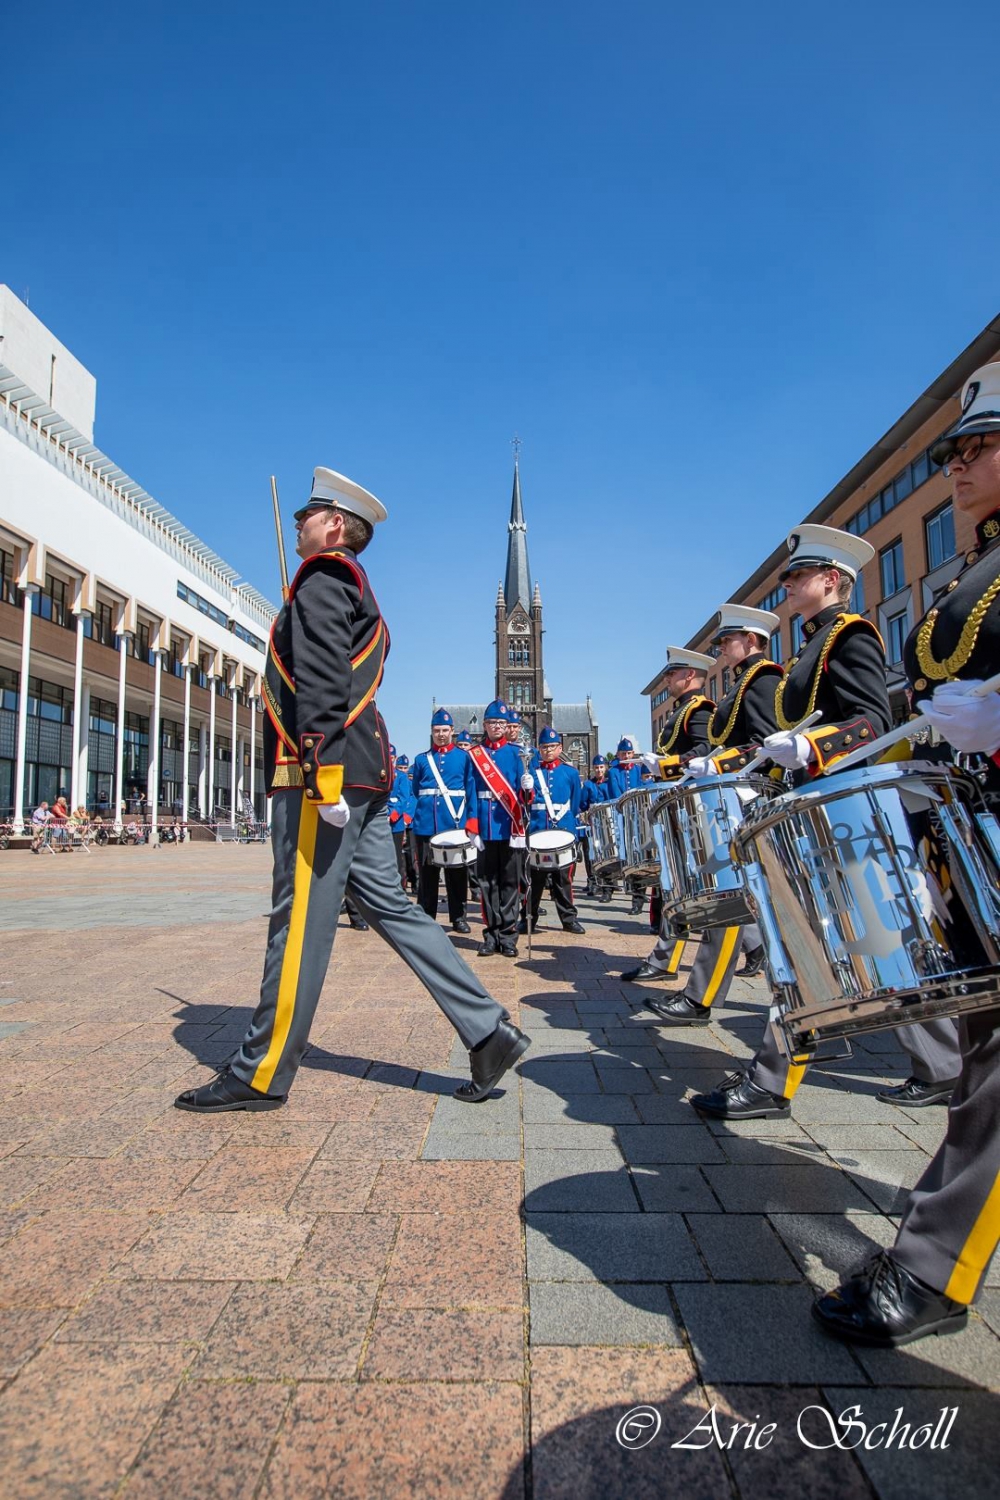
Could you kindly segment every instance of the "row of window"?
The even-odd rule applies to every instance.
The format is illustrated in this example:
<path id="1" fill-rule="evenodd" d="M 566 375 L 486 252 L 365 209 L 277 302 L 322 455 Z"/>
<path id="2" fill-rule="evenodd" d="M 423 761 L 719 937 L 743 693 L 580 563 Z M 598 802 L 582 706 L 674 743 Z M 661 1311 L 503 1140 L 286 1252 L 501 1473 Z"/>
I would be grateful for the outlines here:
<path id="1" fill-rule="evenodd" d="M 177 596 L 218 624 L 229 630 L 241 640 L 252 646 L 262 654 L 266 651 L 266 644 L 239 623 L 231 620 L 225 611 L 214 605 L 179 579 L 177 585 Z"/>
<path id="2" fill-rule="evenodd" d="M 939 471 L 929 457 L 929 447 L 908 464 L 864 506 L 843 524 L 843 529 L 856 535 L 862 535 L 893 509 L 907 498 L 933 475 Z"/>

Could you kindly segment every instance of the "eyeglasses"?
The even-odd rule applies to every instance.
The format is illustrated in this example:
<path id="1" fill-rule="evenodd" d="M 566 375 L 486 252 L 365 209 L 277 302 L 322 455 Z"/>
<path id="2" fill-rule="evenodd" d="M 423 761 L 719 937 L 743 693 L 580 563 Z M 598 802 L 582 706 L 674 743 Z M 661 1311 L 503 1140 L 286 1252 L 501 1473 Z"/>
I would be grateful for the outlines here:
<path id="1" fill-rule="evenodd" d="M 985 445 L 986 433 L 976 433 L 957 443 L 953 451 L 942 466 L 945 475 L 950 477 L 952 465 L 957 461 L 964 467 L 969 467 L 980 457 Z"/>

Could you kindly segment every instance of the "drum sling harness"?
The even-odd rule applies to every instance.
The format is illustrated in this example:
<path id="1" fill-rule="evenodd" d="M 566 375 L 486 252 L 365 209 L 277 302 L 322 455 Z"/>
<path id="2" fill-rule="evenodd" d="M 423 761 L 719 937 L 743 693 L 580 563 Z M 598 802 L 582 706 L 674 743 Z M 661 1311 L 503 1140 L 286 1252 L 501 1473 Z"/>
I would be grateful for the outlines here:
<path id="1" fill-rule="evenodd" d="M 561 819 L 566 814 L 570 807 L 570 801 L 559 804 L 553 804 L 547 782 L 540 767 L 535 770 L 535 778 L 539 786 L 545 805 L 548 817 L 554 828 L 558 827 Z"/>
<path id="2" fill-rule="evenodd" d="M 464 807 L 465 795 L 457 791 L 451 792 L 446 787 L 435 760 L 433 750 L 428 755 L 428 761 L 439 792 L 444 799 L 453 822 L 456 826 L 460 826 L 461 820 L 452 801 L 453 795 L 457 800 L 458 805 Z"/>

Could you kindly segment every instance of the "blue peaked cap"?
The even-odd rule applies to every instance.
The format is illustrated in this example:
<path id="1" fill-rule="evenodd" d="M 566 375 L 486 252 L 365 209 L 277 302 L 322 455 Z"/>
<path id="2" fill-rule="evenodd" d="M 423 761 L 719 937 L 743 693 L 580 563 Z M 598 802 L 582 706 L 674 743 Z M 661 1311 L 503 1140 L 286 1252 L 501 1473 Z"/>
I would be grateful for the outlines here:
<path id="1" fill-rule="evenodd" d="M 510 711 L 506 703 L 502 700 L 497 699 L 492 701 L 486 708 L 483 715 L 484 721 L 492 719 L 497 720 L 509 720 Z"/>
<path id="2" fill-rule="evenodd" d="M 398 768 L 407 768 L 410 764 L 409 759 L 405 754 L 397 756 L 396 763 Z"/>
<path id="3" fill-rule="evenodd" d="M 607 761 L 605 757 L 599 754 L 593 757 L 592 764 L 594 767 L 607 765 Z"/>
<path id="4" fill-rule="evenodd" d="M 617 752 L 633 752 L 634 754 L 635 748 L 634 744 L 629 738 L 622 738 L 617 747 Z"/>
<path id="5" fill-rule="evenodd" d="M 431 727 L 449 726 L 453 726 L 454 722 L 453 718 L 446 709 L 441 708 L 434 713 L 431 720 Z"/>
<path id="6" fill-rule="evenodd" d="M 558 744 L 562 743 L 562 737 L 559 733 L 549 726 L 545 726 L 541 731 L 538 737 L 538 742 L 539 746 L 545 745 Z"/>

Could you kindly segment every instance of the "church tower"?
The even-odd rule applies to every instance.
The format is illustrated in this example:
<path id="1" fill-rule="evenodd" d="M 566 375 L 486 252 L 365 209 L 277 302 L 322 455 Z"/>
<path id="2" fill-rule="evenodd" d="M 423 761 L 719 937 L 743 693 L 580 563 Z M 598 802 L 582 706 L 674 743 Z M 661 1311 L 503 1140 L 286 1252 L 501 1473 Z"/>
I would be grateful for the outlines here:
<path id="1" fill-rule="evenodd" d="M 518 460 L 515 454 L 515 459 L 505 578 L 498 588 L 496 604 L 496 694 L 517 709 L 530 738 L 535 744 L 541 727 L 551 722 L 551 702 L 547 701 L 543 664 L 542 602 L 538 583 L 532 590 L 527 549 L 527 530 L 522 507 Z"/>

